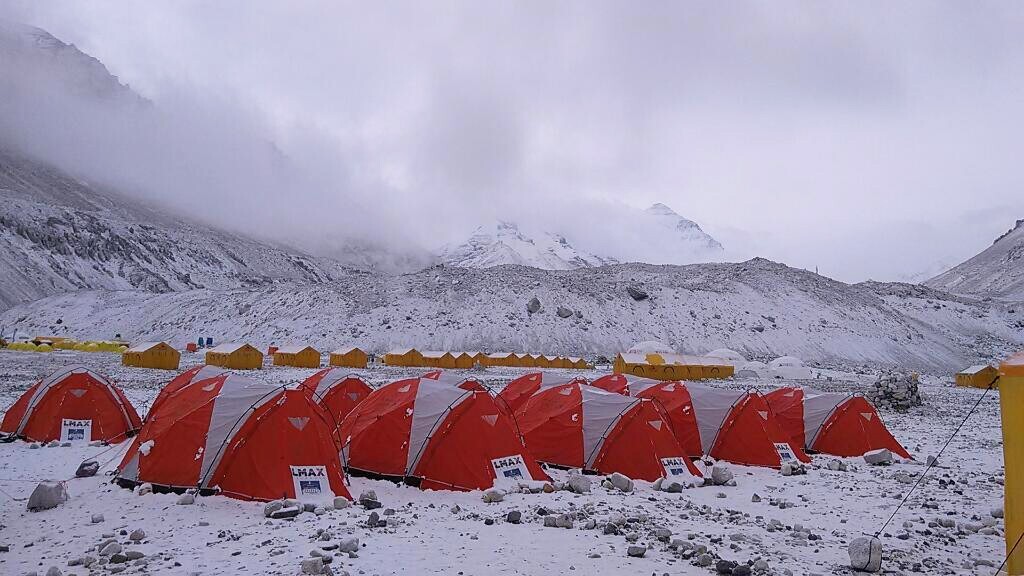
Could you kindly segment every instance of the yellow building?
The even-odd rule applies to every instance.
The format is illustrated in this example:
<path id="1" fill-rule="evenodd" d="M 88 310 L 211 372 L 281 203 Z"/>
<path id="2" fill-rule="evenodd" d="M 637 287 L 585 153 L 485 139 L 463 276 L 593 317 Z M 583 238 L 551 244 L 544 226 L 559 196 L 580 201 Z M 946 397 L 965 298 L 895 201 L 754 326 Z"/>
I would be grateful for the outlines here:
<path id="1" fill-rule="evenodd" d="M 310 346 L 295 345 L 279 347 L 273 354 L 273 364 L 277 366 L 286 366 L 308 368 L 319 368 L 321 364 L 321 353 Z"/>
<path id="2" fill-rule="evenodd" d="M 956 386 L 963 387 L 988 388 L 989 387 L 998 388 L 997 382 L 999 377 L 998 370 L 994 367 L 989 365 L 974 365 L 956 374 Z"/>
<path id="3" fill-rule="evenodd" d="M 134 345 L 122 353 L 122 364 L 125 366 L 155 369 L 178 370 L 180 362 L 180 352 L 165 342 L 146 342 Z"/>
<path id="4" fill-rule="evenodd" d="M 634 353 L 621 353 L 616 356 L 613 366 L 614 373 L 621 373 L 661 380 L 694 380 L 724 378 L 731 377 L 734 372 L 734 366 L 721 364 L 719 359 L 677 354 L 661 353 L 650 353 L 646 354 Z"/>
<path id="5" fill-rule="evenodd" d="M 579 369 L 587 369 L 590 367 L 585 360 L 581 358 L 569 357 L 567 360 L 572 368 Z"/>
<path id="6" fill-rule="evenodd" d="M 263 354 L 253 346 L 243 343 L 230 343 L 221 345 L 206 351 L 206 364 L 231 369 L 261 369 L 263 364 Z"/>
<path id="7" fill-rule="evenodd" d="M 424 351 L 421 353 L 423 359 L 422 366 L 445 369 L 453 369 L 457 367 L 456 357 L 451 352 L 443 351 Z"/>
<path id="8" fill-rule="evenodd" d="M 458 353 L 453 353 L 455 361 L 456 368 L 463 369 L 470 369 L 476 364 L 479 353 L 477 352 L 460 352 Z"/>
<path id="9" fill-rule="evenodd" d="M 501 366 L 506 367 L 511 366 L 515 366 L 517 360 L 515 354 L 511 353 L 492 353 L 484 357 L 483 362 L 485 366 Z"/>
<path id="10" fill-rule="evenodd" d="M 368 354 L 364 351 L 357 347 L 351 347 L 347 348 L 341 348 L 330 353 L 329 358 L 329 364 L 332 366 L 356 368 L 366 368 L 368 361 Z"/>
<path id="11" fill-rule="evenodd" d="M 392 366 L 401 366 L 405 367 L 416 366 L 424 366 L 424 359 L 422 354 L 414 348 L 392 350 L 384 355 L 384 364 Z"/>

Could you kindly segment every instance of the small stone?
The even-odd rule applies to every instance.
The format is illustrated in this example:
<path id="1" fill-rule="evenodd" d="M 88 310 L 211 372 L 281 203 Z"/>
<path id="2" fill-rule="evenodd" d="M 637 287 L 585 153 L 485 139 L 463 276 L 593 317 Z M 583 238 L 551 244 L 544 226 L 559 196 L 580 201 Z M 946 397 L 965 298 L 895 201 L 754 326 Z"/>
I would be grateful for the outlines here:
<path id="1" fill-rule="evenodd" d="M 991 510 L 990 513 L 991 517 L 999 519 L 1004 518 L 1004 509 L 1001 507 L 996 507 Z"/>
<path id="2" fill-rule="evenodd" d="M 715 562 L 715 568 L 717 573 L 727 575 L 732 574 L 733 569 L 737 566 L 737 562 L 722 559 Z"/>
<path id="3" fill-rule="evenodd" d="M 52 566 L 46 571 L 46 576 L 62 576 L 62 573 L 60 569 L 56 566 Z"/>
<path id="4" fill-rule="evenodd" d="M 756 503 L 761 502 L 761 497 L 756 493 L 754 493 L 751 498 L 751 502 Z"/>
<path id="5" fill-rule="evenodd" d="M 714 559 L 710 554 L 704 553 L 700 553 L 694 560 L 694 565 L 701 567 L 706 567 L 710 566 L 714 563 Z"/>
<path id="6" fill-rule="evenodd" d="M 64 484 L 60 482 L 48 481 L 43 481 L 38 484 L 30 496 L 27 505 L 29 511 L 36 512 L 54 508 L 66 502 L 68 497 Z"/>
<path id="7" fill-rule="evenodd" d="M 283 519 L 294 518 L 301 514 L 304 509 L 300 506 L 287 506 L 279 509 L 271 513 L 269 517 L 272 519 Z"/>
<path id="8" fill-rule="evenodd" d="M 555 521 L 556 527 L 569 529 L 573 528 L 574 524 L 573 518 L 567 514 L 562 514 L 557 516 Z"/>
<path id="9" fill-rule="evenodd" d="M 333 504 L 335 509 L 339 510 L 347 508 L 351 506 L 352 502 L 348 499 L 344 497 L 339 496 L 334 498 Z"/>
<path id="10" fill-rule="evenodd" d="M 726 466 L 716 465 L 712 467 L 711 479 L 712 483 L 717 486 L 725 485 L 730 481 L 734 479 L 734 475 Z"/>
<path id="11" fill-rule="evenodd" d="M 100 523 L 104 522 L 105 519 L 103 514 L 93 514 L 91 517 L 91 523 Z"/>
<path id="12" fill-rule="evenodd" d="M 114 564 L 122 564 L 128 561 L 127 555 L 121 553 L 117 553 L 110 556 L 109 563 Z"/>
<path id="13" fill-rule="evenodd" d="M 322 557 L 312 557 L 301 560 L 301 574 L 318 575 L 324 573 L 324 562 Z"/>
<path id="14" fill-rule="evenodd" d="M 512 524 L 520 524 L 522 516 L 521 511 L 514 510 L 509 512 L 506 516 L 506 522 Z"/>
<path id="15" fill-rule="evenodd" d="M 141 529 L 136 529 L 129 534 L 129 539 L 134 542 L 138 542 L 144 540 L 146 536 L 146 532 Z"/>
<path id="16" fill-rule="evenodd" d="M 133 560 L 137 560 L 142 558 L 146 555 L 142 552 L 137 550 L 130 550 L 125 552 L 126 559 L 130 561 Z"/>
<path id="17" fill-rule="evenodd" d="M 136 494 L 140 496 L 148 495 L 153 493 L 153 487 L 151 483 L 144 483 L 139 485 L 136 489 Z"/>
<path id="18" fill-rule="evenodd" d="M 195 502 L 195 495 L 191 493 L 187 492 L 179 497 L 177 501 L 177 505 L 193 505 Z"/>
<path id="19" fill-rule="evenodd" d="M 751 567 L 745 564 L 740 564 L 732 569 L 731 576 L 750 576 L 752 572 Z"/>
<path id="20" fill-rule="evenodd" d="M 76 471 L 75 476 L 79 478 L 91 477 L 96 475 L 100 467 L 99 463 L 95 460 L 86 460 L 81 463 Z"/>
<path id="21" fill-rule="evenodd" d="M 99 550 L 99 555 L 102 557 L 108 557 L 114 554 L 120 553 L 123 549 L 121 545 L 114 541 L 110 541 Z"/>
<path id="22" fill-rule="evenodd" d="M 591 489 L 592 480 L 582 474 L 570 474 L 567 484 L 568 488 L 573 492 L 580 494 L 589 493 Z"/>
<path id="23" fill-rule="evenodd" d="M 894 459 L 892 452 L 887 449 L 883 448 L 865 453 L 863 457 L 866 463 L 872 465 L 889 465 L 893 463 Z"/>
<path id="24" fill-rule="evenodd" d="M 485 503 L 498 503 L 502 501 L 504 497 L 504 492 L 493 488 L 483 492 L 482 498 Z"/>
<path id="25" fill-rule="evenodd" d="M 853 540 L 849 546 L 850 565 L 854 570 L 868 572 L 877 572 L 881 569 L 882 549 L 881 543 L 877 538 L 871 537 L 860 537 Z"/>
<path id="26" fill-rule="evenodd" d="M 282 509 L 285 505 L 283 500 L 275 500 L 266 503 L 264 507 L 264 513 L 265 517 L 270 517 L 276 512 Z"/>
<path id="27" fill-rule="evenodd" d="M 632 492 L 634 488 L 634 484 L 632 480 L 623 474 L 617 472 L 608 476 L 608 480 L 612 485 L 616 489 L 623 492 Z"/>
<path id="28" fill-rule="evenodd" d="M 549 515 L 544 517 L 544 527 L 557 527 L 557 519 L 554 515 Z"/>
<path id="29" fill-rule="evenodd" d="M 631 557 L 642 558 L 645 554 L 647 550 L 646 546 L 638 545 L 632 545 L 627 548 L 627 556 Z"/>
<path id="30" fill-rule="evenodd" d="M 380 519 L 379 514 L 374 510 L 369 516 L 366 522 L 366 525 L 371 528 L 375 528 L 379 525 Z"/>
<path id="31" fill-rule="evenodd" d="M 344 538 L 339 541 L 338 551 L 343 553 L 358 552 L 360 546 L 358 538 L 354 537 L 347 537 L 349 538 Z"/>

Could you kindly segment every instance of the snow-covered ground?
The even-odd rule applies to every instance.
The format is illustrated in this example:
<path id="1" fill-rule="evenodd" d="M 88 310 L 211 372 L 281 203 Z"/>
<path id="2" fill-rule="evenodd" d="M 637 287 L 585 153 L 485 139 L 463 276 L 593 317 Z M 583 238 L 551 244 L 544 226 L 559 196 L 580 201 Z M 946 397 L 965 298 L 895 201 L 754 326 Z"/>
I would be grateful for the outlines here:
<path id="1" fill-rule="evenodd" d="M 148 566 L 129 564 L 126 573 L 193 574 L 296 574 L 302 559 L 351 535 L 360 539 L 358 558 L 335 554 L 332 569 L 357 574 L 712 574 L 653 536 L 655 528 L 667 528 L 675 539 L 703 546 L 720 558 L 739 561 L 765 559 L 772 574 L 847 574 L 849 540 L 878 529 L 925 467 L 915 462 L 874 468 L 853 457 L 845 473 L 826 469 L 828 457 L 816 456 L 806 475 L 785 477 L 775 471 L 730 465 L 738 485 L 684 490 L 680 495 L 657 492 L 642 481 L 632 495 L 606 490 L 595 483 L 593 493 L 510 494 L 500 503 L 484 504 L 479 493 L 436 492 L 351 477 L 351 493 L 374 489 L 385 508 L 395 510 L 383 528 L 366 528 L 367 511 L 357 506 L 319 516 L 304 513 L 294 520 L 266 520 L 262 504 L 241 502 L 218 496 L 199 498 L 195 506 L 178 506 L 174 495 L 137 495 L 109 483 L 109 476 L 68 480 L 69 503 L 46 512 L 26 513 L 24 500 L 39 479 L 72 477 L 79 462 L 106 449 L 85 447 L 30 449 L 27 443 L 0 444 L 0 544 L 10 549 L 0 555 L 0 572 L 6 574 L 43 573 L 57 565 L 66 574 L 86 574 L 88 569 L 66 566 L 111 535 L 130 549 L 144 552 Z M 969 422 L 884 533 L 885 567 L 893 573 L 992 574 L 1003 556 L 1003 538 L 959 529 L 969 524 L 993 524 L 998 533 L 1004 525 L 989 514 L 1001 506 L 1003 470 L 997 393 L 989 393 Z M 116 354 L 64 352 L 45 354 L 0 351 L 0 405 L 6 406 L 39 377 L 66 363 L 82 363 L 113 376 L 142 414 L 171 373 L 122 367 Z M 936 453 L 983 391 L 953 388 L 950 379 L 924 376 L 922 386 L 925 405 L 904 414 L 881 413 L 893 433 L 919 460 Z M 863 390 L 873 377 L 816 369 L 818 388 Z M 276 382 L 297 382 L 313 371 L 273 367 L 249 375 Z M 577 515 L 573 529 L 545 528 L 537 509 Z M 362 372 L 374 386 L 419 371 L 410 369 L 372 368 Z M 525 369 L 491 369 L 471 374 L 498 387 Z M 604 535 L 602 526 L 617 512 L 629 518 L 622 535 Z M 716 386 L 772 388 L 782 381 L 727 380 Z M 649 548 L 643 558 L 627 557 L 628 535 Z M 108 470 L 117 464 L 117 449 L 99 455 Z M 523 524 L 507 524 L 505 515 L 514 510 L 522 512 Z M 126 535 L 141 527 L 146 539 L 132 544 Z M 182 369 L 201 361 L 199 354 L 185 354 Z M 957 528 L 942 528 L 936 518 L 955 522 Z M 783 509 L 770 503 L 780 499 L 794 505 Z M 597 529 L 584 529 L 588 517 L 597 521 Z M 90 523 L 93 514 L 103 514 L 104 522 Z"/>

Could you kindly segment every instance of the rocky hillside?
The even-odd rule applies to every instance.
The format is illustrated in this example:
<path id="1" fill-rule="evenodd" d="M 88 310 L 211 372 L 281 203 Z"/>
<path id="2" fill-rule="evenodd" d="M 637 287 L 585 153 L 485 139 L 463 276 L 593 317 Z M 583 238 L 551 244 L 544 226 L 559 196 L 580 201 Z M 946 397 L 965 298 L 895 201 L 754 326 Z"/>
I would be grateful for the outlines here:
<path id="1" fill-rule="evenodd" d="M 1018 301 L 1024 301 L 1024 220 L 1017 220 L 1015 226 L 995 240 L 992 245 L 974 257 L 927 281 L 928 286 L 956 293 Z"/>
<path id="2" fill-rule="evenodd" d="M 0 309 L 58 293 L 94 289 L 164 292 L 200 288 L 224 289 L 260 285 L 279 280 L 318 283 L 343 275 L 346 270 L 336 263 L 243 238 L 163 215 L 138 205 L 128 199 L 78 181 L 58 171 L 20 155 L 0 150 L 0 287 Z"/>
<path id="3" fill-rule="evenodd" d="M 847 284 L 761 259 L 740 263 L 679 266 L 621 265 L 552 272 L 511 265 L 484 270 L 437 267 L 399 277 L 367 273 L 347 275 L 327 285 L 280 283 L 230 290 L 193 290 L 166 294 L 98 291 L 56 296 L 18 307 L 0 315 L 0 325 L 23 332 L 53 332 L 80 337 L 104 337 L 118 332 L 134 339 L 192 340 L 201 334 L 220 340 L 246 339 L 262 346 L 270 343 L 308 342 L 324 349 L 355 342 L 377 352 L 408 345 L 432 349 L 524 350 L 593 357 L 623 350 L 636 341 L 659 340 L 680 350 L 700 352 L 727 346 L 752 357 L 792 354 L 811 360 L 849 364 L 894 365 L 944 373 L 979 360 L 1001 356 L 1024 345 L 1024 311 L 949 295 L 928 288 L 901 284 Z M 541 308 L 532 314 L 526 304 L 536 296 Z"/>

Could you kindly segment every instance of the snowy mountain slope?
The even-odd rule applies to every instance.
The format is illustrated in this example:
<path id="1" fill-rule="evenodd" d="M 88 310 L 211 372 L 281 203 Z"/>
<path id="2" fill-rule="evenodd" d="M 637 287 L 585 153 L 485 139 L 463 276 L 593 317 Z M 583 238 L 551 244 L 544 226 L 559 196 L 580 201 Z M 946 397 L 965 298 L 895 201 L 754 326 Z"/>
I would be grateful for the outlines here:
<path id="1" fill-rule="evenodd" d="M 3 56 L 5 71 L 10 73 L 0 77 L 0 88 L 7 82 L 26 81 L 25 75 L 33 75 L 58 84 L 68 91 L 81 96 L 123 105 L 142 105 L 147 102 L 112 75 L 99 60 L 82 52 L 74 45 L 63 42 L 44 30 L 34 27 L 0 18 L 0 52 Z"/>
<path id="2" fill-rule="evenodd" d="M 138 289 L 159 292 L 205 288 L 225 289 L 265 284 L 277 280 L 323 283 L 347 272 L 339 264 L 171 218 L 112 193 L 83 184 L 58 171 L 20 155 L 0 150 L 0 278 L 0 309 L 53 294 L 98 288 L 116 290 Z"/>
<path id="3" fill-rule="evenodd" d="M 486 268 L 507 264 L 513 264 L 551 270 L 564 270 L 615 263 L 614 259 L 601 257 L 578 250 L 561 235 L 549 232 L 543 232 L 534 237 L 528 236 L 514 222 L 498 221 L 493 226 L 478 227 L 467 241 L 456 246 L 444 247 L 438 260 L 445 265 L 472 268 Z"/>
<path id="4" fill-rule="evenodd" d="M 430 349 L 516 350 L 595 357 L 627 349 L 634 341 L 659 340 L 678 350 L 700 352 L 726 346 L 750 356 L 796 355 L 808 360 L 854 364 L 897 365 L 931 372 L 952 370 L 985 358 L 1002 356 L 1024 344 L 1024 312 L 908 285 L 869 284 L 849 285 L 761 259 L 741 263 L 659 266 L 633 264 L 552 272 L 517 266 L 500 266 L 485 270 L 439 267 L 404 276 L 350 275 L 324 285 L 275 284 L 226 291 L 196 290 L 165 294 L 97 291 L 56 296 L 17 307 L 0 315 L 0 324 L 7 330 L 90 337 L 121 333 L 132 339 L 169 339 L 184 343 L 202 335 L 221 340 L 246 339 L 258 344 L 305 341 L 327 350 L 340 343 L 359 343 L 376 352 L 409 345 Z M 532 297 L 540 299 L 542 310 L 531 315 L 525 306 Z M 637 301 L 626 292 L 628 287 L 641 288 L 649 297 Z M 555 313 L 559 306 L 575 312 L 566 319 Z"/>
<path id="5" fill-rule="evenodd" d="M 925 282 L 928 286 L 955 293 L 984 297 L 988 296 L 1007 300 L 1024 301 L 1024 220 L 1017 220 L 1015 226 L 997 239 L 991 246 L 972 258 Z"/>

